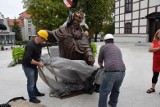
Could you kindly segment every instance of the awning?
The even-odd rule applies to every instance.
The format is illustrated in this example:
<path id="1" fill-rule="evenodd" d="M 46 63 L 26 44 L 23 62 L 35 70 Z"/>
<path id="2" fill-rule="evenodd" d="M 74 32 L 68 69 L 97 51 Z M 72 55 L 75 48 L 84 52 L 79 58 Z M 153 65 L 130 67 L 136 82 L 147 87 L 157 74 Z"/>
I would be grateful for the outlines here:
<path id="1" fill-rule="evenodd" d="M 0 23 L 0 30 L 7 30 L 7 28 L 4 24 Z"/>
<path id="2" fill-rule="evenodd" d="M 147 15 L 146 18 L 149 19 L 155 19 L 160 18 L 160 12 L 152 12 L 152 13 Z"/>

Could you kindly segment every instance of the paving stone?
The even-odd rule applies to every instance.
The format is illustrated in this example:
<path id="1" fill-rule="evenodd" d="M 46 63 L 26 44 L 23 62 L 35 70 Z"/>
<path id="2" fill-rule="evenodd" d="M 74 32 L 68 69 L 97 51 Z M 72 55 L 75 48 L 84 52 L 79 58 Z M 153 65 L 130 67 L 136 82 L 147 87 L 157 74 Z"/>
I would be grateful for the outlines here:
<path id="1" fill-rule="evenodd" d="M 126 75 L 120 91 L 119 101 L 117 107 L 160 107 L 160 97 L 159 93 L 160 89 L 160 85 L 158 81 L 156 88 L 156 92 L 152 94 L 147 94 L 146 91 L 150 86 L 151 88 L 152 70 L 152 53 L 148 53 L 148 45 L 142 46 L 129 43 L 115 43 L 121 48 L 122 52 L 124 61 L 126 65 Z M 6 50 L 4 51 L 0 51 L 0 104 L 6 102 L 10 99 L 14 97 L 19 97 L 23 96 L 24 98 L 28 99 L 28 97 L 26 87 L 26 78 L 22 69 L 21 65 L 16 65 L 15 67 L 7 68 L 8 64 L 12 61 L 11 50 Z M 65 99 L 61 99 L 53 97 L 49 97 L 50 88 L 39 78 L 38 83 L 37 85 L 40 91 L 45 93 L 46 95 L 42 97 L 37 98 L 43 102 L 41 103 L 48 106 L 46 107 L 97 107 L 98 103 L 99 94 L 95 93 L 91 94 L 93 95 L 84 94 L 69 98 Z M 98 48 L 98 52 L 100 47 L 100 46 L 104 44 L 103 42 L 98 42 L 97 44 Z M 47 53 L 47 48 L 43 48 L 43 54 Z M 96 59 L 95 66 L 99 67 L 98 66 L 97 59 L 98 55 L 97 54 Z"/>

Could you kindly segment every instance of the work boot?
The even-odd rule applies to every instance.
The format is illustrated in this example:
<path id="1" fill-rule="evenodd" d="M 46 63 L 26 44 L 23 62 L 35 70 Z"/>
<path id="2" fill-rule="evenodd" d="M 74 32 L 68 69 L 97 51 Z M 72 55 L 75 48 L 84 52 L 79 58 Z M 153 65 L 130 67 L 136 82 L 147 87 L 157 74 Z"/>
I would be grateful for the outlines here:
<path id="1" fill-rule="evenodd" d="M 29 102 L 36 103 L 40 103 L 41 101 L 39 99 L 35 98 L 31 99 L 30 98 Z"/>
<path id="2" fill-rule="evenodd" d="M 45 96 L 45 94 L 43 93 L 38 92 L 36 95 L 37 96 Z"/>

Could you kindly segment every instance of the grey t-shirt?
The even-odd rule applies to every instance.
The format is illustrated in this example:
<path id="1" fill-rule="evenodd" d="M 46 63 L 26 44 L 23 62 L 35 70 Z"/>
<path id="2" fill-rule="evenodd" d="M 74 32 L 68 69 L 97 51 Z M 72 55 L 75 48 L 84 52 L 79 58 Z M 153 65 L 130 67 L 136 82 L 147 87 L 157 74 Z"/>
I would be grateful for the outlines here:
<path id="1" fill-rule="evenodd" d="M 125 67 L 125 65 L 122 58 L 121 50 L 113 43 L 108 43 L 106 44 L 102 46 L 101 46 L 99 54 L 98 61 L 99 63 L 103 63 L 104 61 L 104 64 L 105 70 L 109 71 L 116 70 L 123 70 L 127 69 Z"/>

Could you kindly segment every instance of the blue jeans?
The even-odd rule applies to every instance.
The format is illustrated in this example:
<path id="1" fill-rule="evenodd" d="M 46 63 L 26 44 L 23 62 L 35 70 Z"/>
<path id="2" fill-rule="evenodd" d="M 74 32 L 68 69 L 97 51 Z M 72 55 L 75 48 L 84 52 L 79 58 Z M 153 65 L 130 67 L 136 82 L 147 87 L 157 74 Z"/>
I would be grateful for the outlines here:
<path id="1" fill-rule="evenodd" d="M 27 78 L 27 88 L 28 94 L 30 99 L 34 99 L 35 98 L 37 93 L 39 92 L 36 85 L 38 78 L 38 69 L 36 68 L 27 67 L 22 65 L 22 67 Z"/>
<path id="2" fill-rule="evenodd" d="M 105 75 L 101 85 L 100 88 L 99 103 L 98 107 L 107 107 L 107 102 L 108 96 L 110 93 L 110 98 L 109 103 L 112 107 L 116 107 L 118 101 L 118 97 L 120 92 L 119 89 L 120 91 L 120 87 L 123 81 L 124 75 L 125 77 L 125 72 L 105 72 L 105 74 L 103 75 Z"/>

